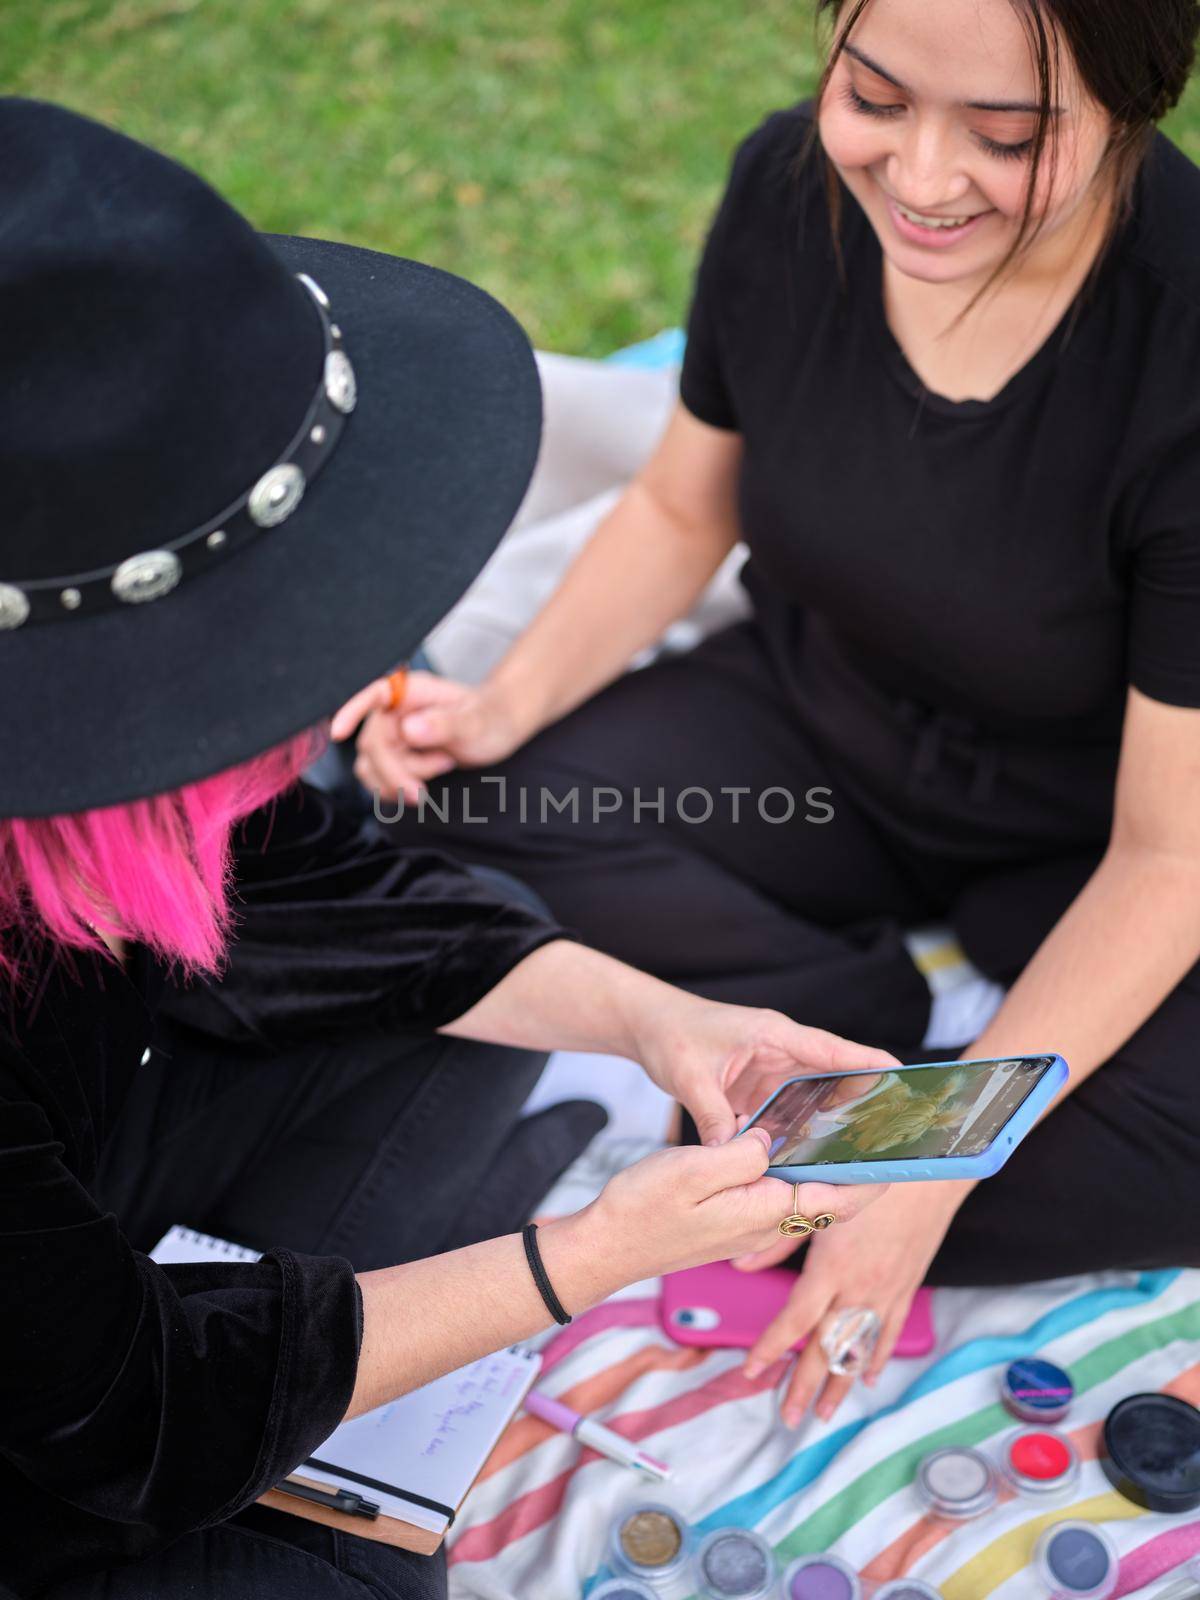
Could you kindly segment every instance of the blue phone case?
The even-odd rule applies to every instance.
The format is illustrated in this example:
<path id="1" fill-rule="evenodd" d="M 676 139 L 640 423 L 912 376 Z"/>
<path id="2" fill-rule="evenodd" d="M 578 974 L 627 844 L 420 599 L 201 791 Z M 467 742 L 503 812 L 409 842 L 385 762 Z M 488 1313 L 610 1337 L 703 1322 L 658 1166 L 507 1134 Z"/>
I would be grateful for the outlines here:
<path id="1" fill-rule="evenodd" d="M 1067 1062 L 1055 1052 L 1027 1052 L 1025 1057 L 977 1058 L 973 1060 L 910 1064 L 912 1069 L 921 1066 L 950 1069 L 991 1060 L 1013 1060 L 1052 1055 L 1052 1065 L 985 1151 L 976 1155 L 929 1158 L 921 1160 L 879 1160 L 869 1163 L 854 1162 L 787 1166 L 768 1166 L 766 1174 L 792 1182 L 820 1181 L 835 1184 L 986 1178 L 999 1170 L 1023 1137 L 1027 1134 L 1069 1076 Z M 799 1075 L 780 1085 L 751 1118 L 749 1128 L 789 1084 L 813 1075 Z M 850 1072 L 822 1074 L 831 1077 L 869 1075 L 879 1069 L 856 1069 Z"/>

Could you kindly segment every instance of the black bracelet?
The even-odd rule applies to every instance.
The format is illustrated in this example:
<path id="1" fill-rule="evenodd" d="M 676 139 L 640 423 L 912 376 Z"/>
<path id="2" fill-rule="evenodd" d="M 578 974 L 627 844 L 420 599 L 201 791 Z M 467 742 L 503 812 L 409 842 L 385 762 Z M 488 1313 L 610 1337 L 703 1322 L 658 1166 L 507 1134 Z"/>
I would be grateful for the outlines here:
<path id="1" fill-rule="evenodd" d="M 537 1224 L 532 1222 L 523 1227 L 522 1236 L 527 1261 L 536 1285 L 547 1308 L 557 1323 L 564 1326 L 573 1320 L 556 1296 L 545 1269 L 536 1239 Z"/>

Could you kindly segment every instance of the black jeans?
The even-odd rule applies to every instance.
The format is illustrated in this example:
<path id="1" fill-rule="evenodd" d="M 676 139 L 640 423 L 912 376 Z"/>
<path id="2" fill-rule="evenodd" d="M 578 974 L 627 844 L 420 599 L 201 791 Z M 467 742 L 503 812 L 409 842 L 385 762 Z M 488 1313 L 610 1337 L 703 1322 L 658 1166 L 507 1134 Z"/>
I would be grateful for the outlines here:
<path id="1" fill-rule="evenodd" d="M 102 1163 L 97 1193 L 117 1214 L 134 1246 L 147 1250 L 176 1221 L 259 1249 L 281 1244 L 308 1253 L 345 1255 L 360 1271 L 420 1258 L 508 1232 L 524 1223 L 557 1176 L 603 1125 L 604 1113 L 590 1102 L 571 1102 L 523 1119 L 520 1110 L 545 1061 L 540 1054 L 450 1039 L 366 1034 L 332 1039 L 269 1057 L 245 1055 L 176 1029 L 142 1069 Z M 442 1600 L 446 1593 L 445 1558 L 419 1556 L 255 1505 L 222 1525 L 190 1534 L 151 1558 L 49 1591 L 59 1600 L 369 1600 Z"/>
<path id="2" fill-rule="evenodd" d="M 209 1600 L 447 1600 L 446 1573 L 443 1554 L 426 1557 L 351 1536 L 263 1507 L 255 1507 L 227 1523 L 189 1535 L 152 1558 L 91 1578 L 72 1581 L 48 1591 L 46 1600 Z"/>

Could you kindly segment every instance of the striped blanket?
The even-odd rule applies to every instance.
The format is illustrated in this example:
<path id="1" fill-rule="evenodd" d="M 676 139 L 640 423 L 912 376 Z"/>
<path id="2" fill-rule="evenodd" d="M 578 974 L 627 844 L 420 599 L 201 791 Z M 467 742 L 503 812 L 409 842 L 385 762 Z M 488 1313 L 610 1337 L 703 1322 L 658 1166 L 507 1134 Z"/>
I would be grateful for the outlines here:
<path id="1" fill-rule="evenodd" d="M 643 1284 L 584 1315 L 545 1345 L 542 1387 L 580 1411 L 593 1413 L 674 1466 L 674 1480 L 649 1496 L 673 1504 L 702 1533 L 730 1524 L 759 1530 L 784 1561 L 811 1551 L 834 1550 L 875 1582 L 910 1573 L 934 1583 L 948 1600 L 1032 1600 L 1043 1592 L 1026 1563 L 1044 1525 L 1067 1515 L 1105 1523 L 1121 1554 L 1120 1596 L 1142 1590 L 1200 1551 L 1200 1515 L 1172 1518 L 1141 1511 L 1111 1490 L 1097 1460 L 1100 1425 L 1109 1409 L 1126 1394 L 1158 1389 L 1200 1402 L 1200 1269 L 1061 1281 L 1001 1291 L 938 1291 L 933 1299 L 938 1348 L 921 1361 L 893 1361 L 874 1391 L 858 1386 L 829 1425 L 814 1419 L 793 1433 L 777 1421 L 776 1396 L 781 1367 L 750 1384 L 735 1353 L 677 1348 L 657 1328 L 655 1284 Z M 587 1452 L 534 1417 L 519 1415 L 511 1424 L 464 1507 L 449 1547 L 452 1600 L 575 1600 L 606 1576 L 606 1534 L 614 1515 L 645 1491 L 633 1473 Z M 1070 1369 L 1079 1394 L 1065 1427 L 1083 1456 L 1083 1473 L 1070 1503 L 1050 1510 L 1011 1496 L 976 1522 L 952 1525 L 924 1515 L 911 1484 L 923 1454 L 952 1442 L 994 1451 L 1014 1423 L 997 1401 L 997 1378 L 1008 1360 L 1037 1351 Z"/>

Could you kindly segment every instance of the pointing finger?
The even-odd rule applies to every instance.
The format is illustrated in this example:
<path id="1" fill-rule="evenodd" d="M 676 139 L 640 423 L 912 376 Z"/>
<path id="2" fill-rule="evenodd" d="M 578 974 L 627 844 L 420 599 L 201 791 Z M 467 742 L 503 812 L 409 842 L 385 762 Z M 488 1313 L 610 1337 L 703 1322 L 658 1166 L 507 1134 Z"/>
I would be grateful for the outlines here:
<path id="1" fill-rule="evenodd" d="M 815 1414 L 824 1421 L 829 1421 L 854 1384 L 854 1378 L 830 1373 L 818 1397 Z"/>
<path id="2" fill-rule="evenodd" d="M 887 1316 L 864 1376 L 864 1381 L 871 1386 L 875 1384 L 890 1358 L 906 1321 L 911 1301 L 896 1305 Z"/>
<path id="3" fill-rule="evenodd" d="M 426 780 L 444 775 L 456 767 L 457 763 L 453 757 L 440 752 L 432 753 L 425 755 L 414 753 L 408 757 L 408 769 L 417 779 Z"/>
<path id="4" fill-rule="evenodd" d="M 705 1081 L 687 1097 L 687 1108 L 694 1120 L 701 1143 L 706 1146 L 723 1145 L 735 1135 L 737 1129 L 734 1115 L 726 1097 L 715 1084 Z"/>
<path id="5" fill-rule="evenodd" d="M 765 1173 L 769 1159 L 769 1136 L 763 1128 L 752 1128 L 740 1137 L 731 1138 L 723 1145 L 711 1147 L 712 1169 L 717 1178 L 712 1191 L 752 1184 Z"/>
<path id="6" fill-rule="evenodd" d="M 774 1039 L 801 1060 L 808 1072 L 841 1072 L 857 1070 L 885 1070 L 898 1067 L 901 1063 L 887 1051 L 861 1044 L 829 1031 L 797 1023 L 787 1018 L 779 1018 Z"/>
<path id="7" fill-rule="evenodd" d="M 748 1352 L 744 1365 L 745 1376 L 751 1380 L 762 1374 L 767 1366 L 786 1354 L 818 1324 L 828 1305 L 830 1296 L 828 1290 L 805 1282 L 801 1274 L 785 1306 L 763 1331 Z"/>
<path id="8" fill-rule="evenodd" d="M 811 1329 L 807 1330 L 808 1341 L 798 1357 L 792 1371 L 781 1409 L 782 1418 L 786 1425 L 793 1428 L 799 1425 L 809 1410 L 817 1393 L 821 1390 L 828 1373 L 826 1361 L 817 1336 L 818 1326 L 815 1322 Z"/>
<path id="9" fill-rule="evenodd" d="M 446 711 L 422 710 L 405 716 L 401 723 L 401 730 L 406 740 L 415 748 L 446 745 L 454 735 L 454 717 Z"/>
<path id="10" fill-rule="evenodd" d="M 341 741 L 350 736 L 366 716 L 372 711 L 385 709 L 389 706 L 391 698 L 391 686 L 386 678 L 380 678 L 369 684 L 343 704 L 335 714 L 331 723 L 331 736 L 334 741 Z"/>

